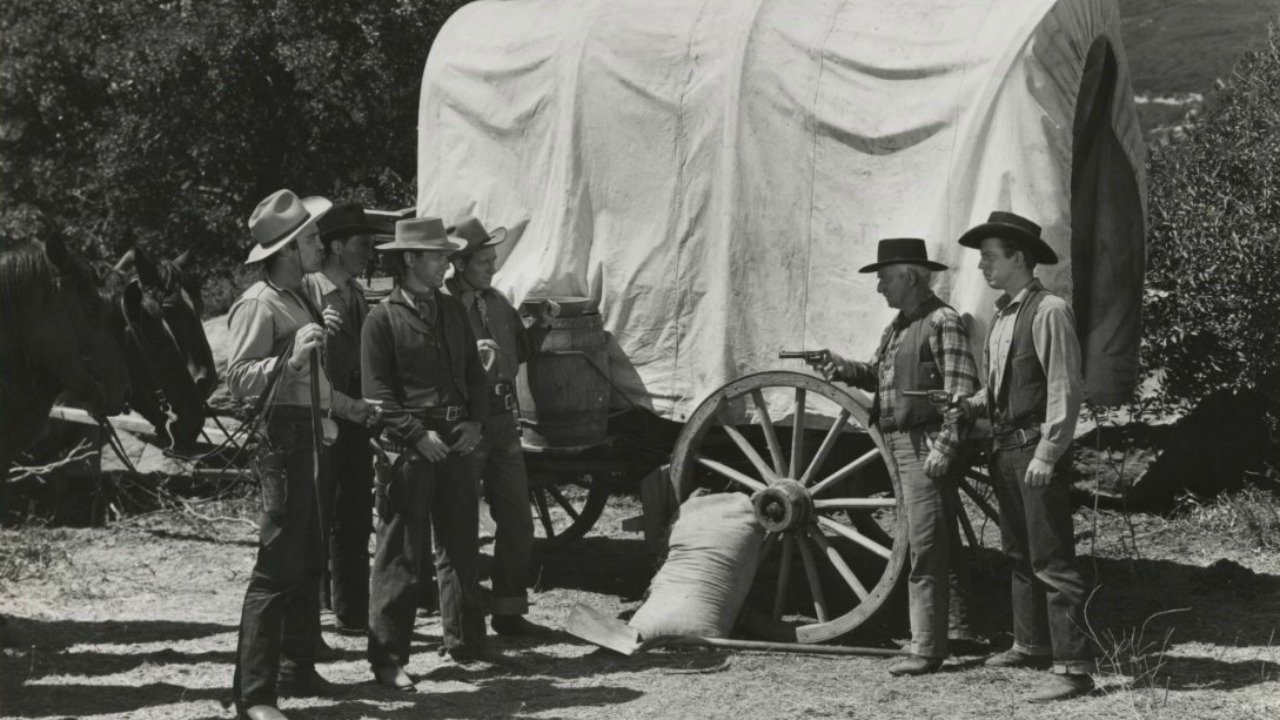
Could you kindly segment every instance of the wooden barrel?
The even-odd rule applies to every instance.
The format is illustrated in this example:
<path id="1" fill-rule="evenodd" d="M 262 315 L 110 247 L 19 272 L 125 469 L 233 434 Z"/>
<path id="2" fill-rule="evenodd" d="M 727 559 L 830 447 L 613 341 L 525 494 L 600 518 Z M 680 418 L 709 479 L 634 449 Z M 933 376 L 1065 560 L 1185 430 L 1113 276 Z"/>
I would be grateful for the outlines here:
<path id="1" fill-rule="evenodd" d="M 541 447 L 579 447 L 600 444 L 606 440 L 609 405 L 608 354 L 602 320 L 598 312 L 575 316 L 554 318 L 550 332 L 540 350 L 520 369 L 517 386 L 525 443 Z"/>

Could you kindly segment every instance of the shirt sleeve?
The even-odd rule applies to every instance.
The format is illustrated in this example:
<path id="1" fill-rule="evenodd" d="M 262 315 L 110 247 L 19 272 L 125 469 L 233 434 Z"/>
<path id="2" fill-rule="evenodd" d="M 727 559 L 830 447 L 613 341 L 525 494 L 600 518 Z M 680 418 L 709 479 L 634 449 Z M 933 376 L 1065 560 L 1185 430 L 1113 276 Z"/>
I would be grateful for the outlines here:
<path id="1" fill-rule="evenodd" d="M 1074 313 L 1062 299 L 1050 297 L 1042 301 L 1032 322 L 1032 339 L 1038 357 L 1045 371 L 1047 387 L 1047 403 L 1045 419 L 1041 426 L 1041 437 L 1035 452 L 1035 457 L 1052 465 L 1063 455 L 1072 441 L 1084 393 L 1084 387 L 1081 368 L 1081 354 L 1075 328 Z"/>
<path id="2" fill-rule="evenodd" d="M 879 377 L 878 372 L 879 360 L 879 349 L 870 362 L 850 361 L 841 369 L 841 380 L 847 384 L 873 394 L 879 390 Z M 890 325 L 883 333 L 879 347 L 885 347 L 888 335 L 894 327 Z"/>
<path id="3" fill-rule="evenodd" d="M 395 379 L 396 375 L 394 337 L 389 317 L 385 310 L 380 312 L 375 308 L 367 317 L 362 329 L 361 352 L 362 391 L 368 399 L 377 401 L 382 410 L 383 421 L 391 435 L 411 445 L 415 444 L 425 436 L 427 431 L 421 423 L 410 415 L 402 404 L 396 391 Z"/>
<path id="4" fill-rule="evenodd" d="M 269 306 L 254 298 L 240 299 L 233 307 L 228 318 L 230 347 L 227 374 L 228 389 L 236 396 L 242 398 L 256 397 L 264 391 L 269 377 L 277 362 L 273 349 L 274 339 L 274 322 Z M 290 374 L 294 370 L 287 365 L 281 375 Z"/>
<path id="5" fill-rule="evenodd" d="M 550 332 L 549 328 L 543 327 L 538 321 L 526 327 L 522 318 L 514 308 L 509 308 L 515 328 L 521 328 L 517 334 L 517 363 L 522 364 L 527 362 L 538 350 Z"/>
<path id="6" fill-rule="evenodd" d="M 967 332 L 958 314 L 945 308 L 934 315 L 929 336 L 930 348 L 941 369 L 944 388 L 950 396 L 971 396 L 978 388 L 978 375 L 976 365 L 969 348 Z M 947 458 L 954 458 L 959 448 L 959 440 L 956 425 L 945 422 L 935 442 L 935 448 Z"/>

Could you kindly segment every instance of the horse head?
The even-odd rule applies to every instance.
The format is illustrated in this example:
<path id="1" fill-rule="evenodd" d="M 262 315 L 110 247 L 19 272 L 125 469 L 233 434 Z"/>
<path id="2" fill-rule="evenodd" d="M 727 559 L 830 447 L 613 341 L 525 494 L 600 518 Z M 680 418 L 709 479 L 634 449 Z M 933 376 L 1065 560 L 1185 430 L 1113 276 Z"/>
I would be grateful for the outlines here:
<path id="1" fill-rule="evenodd" d="M 7 253 L 1 275 L 6 332 L 13 340 L 5 343 L 7 381 L 24 382 L 54 394 L 64 389 L 95 413 L 116 414 L 123 411 L 130 389 L 129 374 L 125 358 L 110 329 L 109 306 L 101 297 L 99 280 L 84 257 L 55 236 L 43 244 Z"/>
<path id="2" fill-rule="evenodd" d="M 179 271 L 170 268 L 168 263 L 157 264 L 139 248 L 127 253 L 110 271 L 118 276 L 117 319 L 126 351 L 130 353 L 135 390 L 132 404 L 154 427 L 162 445 L 187 446 L 194 442 L 203 426 L 206 399 L 216 378 L 201 360 L 202 353 L 208 356 L 207 367 L 213 367 L 212 355 L 199 320 L 197 305 L 187 299 L 188 292 L 182 285 Z"/>

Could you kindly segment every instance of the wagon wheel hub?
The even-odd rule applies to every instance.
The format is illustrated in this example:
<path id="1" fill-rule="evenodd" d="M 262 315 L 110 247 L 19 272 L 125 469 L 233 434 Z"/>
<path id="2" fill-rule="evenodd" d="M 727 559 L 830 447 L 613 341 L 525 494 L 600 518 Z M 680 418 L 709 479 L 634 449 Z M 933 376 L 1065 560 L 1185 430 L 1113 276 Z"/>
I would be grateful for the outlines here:
<path id="1" fill-rule="evenodd" d="M 769 532 L 783 532 L 795 530 L 811 522 L 813 515 L 813 501 L 809 493 L 802 484 L 793 479 L 783 478 L 775 482 L 765 489 L 756 493 L 752 498 L 756 516 L 761 525 Z"/>

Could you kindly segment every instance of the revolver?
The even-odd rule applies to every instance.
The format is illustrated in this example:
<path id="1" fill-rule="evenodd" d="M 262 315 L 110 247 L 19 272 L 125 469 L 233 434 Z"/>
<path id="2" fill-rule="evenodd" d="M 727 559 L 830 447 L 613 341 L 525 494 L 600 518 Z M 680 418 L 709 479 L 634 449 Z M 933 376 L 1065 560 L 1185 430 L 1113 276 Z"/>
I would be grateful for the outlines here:
<path id="1" fill-rule="evenodd" d="M 964 399 L 964 396 L 959 394 L 950 394 L 946 390 L 938 389 L 932 390 L 903 390 L 902 395 L 910 397 L 920 397 L 927 398 L 931 404 L 935 406 L 938 410 L 943 411 L 958 406 L 960 402 Z"/>
<path id="2" fill-rule="evenodd" d="M 828 356 L 828 350 L 817 350 L 815 351 L 782 351 L 778 354 L 779 359 L 800 359 L 810 364 L 822 363 Z"/>

